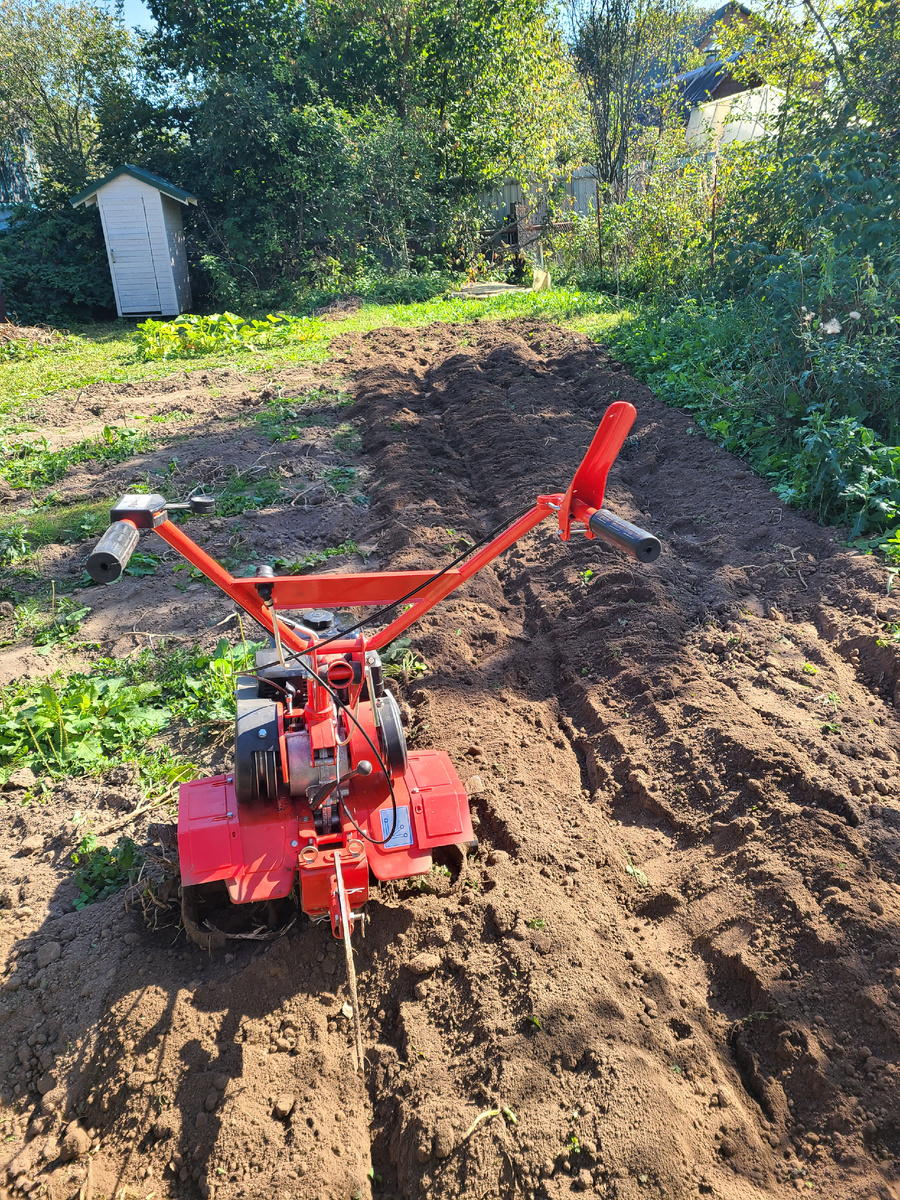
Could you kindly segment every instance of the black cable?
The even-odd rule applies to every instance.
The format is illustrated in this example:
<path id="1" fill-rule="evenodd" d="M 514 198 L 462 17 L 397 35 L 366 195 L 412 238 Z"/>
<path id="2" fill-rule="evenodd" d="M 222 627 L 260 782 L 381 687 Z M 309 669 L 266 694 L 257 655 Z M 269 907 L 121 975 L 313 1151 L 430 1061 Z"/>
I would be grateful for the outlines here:
<path id="1" fill-rule="evenodd" d="M 466 549 L 452 561 L 404 595 L 373 613 L 369 614 L 353 625 L 321 641 L 317 642 L 306 651 L 290 651 L 287 656 L 296 660 L 314 650 L 317 652 L 331 643 L 345 639 L 347 635 L 356 631 L 366 625 L 373 624 L 440 578 L 477 550 L 494 538 L 497 534 L 508 528 L 531 510 L 535 506 L 529 505 L 514 516 L 494 528 Z"/>
<path id="2" fill-rule="evenodd" d="M 349 812 L 343 798 L 338 788 L 338 800 L 345 814 L 358 833 L 373 845 L 383 846 L 390 842 L 396 832 L 398 812 L 396 798 L 389 770 L 380 752 L 375 746 L 365 729 L 350 709 L 326 682 L 318 680 L 325 689 L 339 708 L 351 719 L 365 739 L 375 756 L 388 783 L 392 805 L 392 826 L 389 834 L 380 840 L 373 838 L 362 830 Z M 374 711 L 376 697 L 372 696 L 371 700 Z"/>

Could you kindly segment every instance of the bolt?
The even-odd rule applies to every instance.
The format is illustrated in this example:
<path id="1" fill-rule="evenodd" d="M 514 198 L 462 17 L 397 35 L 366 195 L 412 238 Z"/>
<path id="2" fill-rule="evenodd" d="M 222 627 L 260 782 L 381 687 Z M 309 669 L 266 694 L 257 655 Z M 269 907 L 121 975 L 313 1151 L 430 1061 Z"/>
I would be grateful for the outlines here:
<path id="1" fill-rule="evenodd" d="M 298 846 L 298 841 L 296 840 L 292 840 L 290 844 L 292 848 L 297 848 Z"/>
<path id="2" fill-rule="evenodd" d="M 258 729 L 258 736 L 261 740 L 267 737 L 267 731 L 265 727 Z"/>

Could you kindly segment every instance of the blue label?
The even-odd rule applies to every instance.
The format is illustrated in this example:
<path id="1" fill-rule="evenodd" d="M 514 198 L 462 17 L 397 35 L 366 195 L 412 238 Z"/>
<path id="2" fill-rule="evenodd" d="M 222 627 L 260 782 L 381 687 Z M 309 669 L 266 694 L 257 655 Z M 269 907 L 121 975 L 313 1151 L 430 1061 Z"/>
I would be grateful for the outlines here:
<path id="1" fill-rule="evenodd" d="M 394 832 L 384 844 L 385 849 L 403 848 L 413 844 L 409 806 L 396 806 L 396 826 L 394 826 L 394 808 L 381 810 L 380 815 L 382 830 L 382 837 L 387 839 L 393 827 Z"/>

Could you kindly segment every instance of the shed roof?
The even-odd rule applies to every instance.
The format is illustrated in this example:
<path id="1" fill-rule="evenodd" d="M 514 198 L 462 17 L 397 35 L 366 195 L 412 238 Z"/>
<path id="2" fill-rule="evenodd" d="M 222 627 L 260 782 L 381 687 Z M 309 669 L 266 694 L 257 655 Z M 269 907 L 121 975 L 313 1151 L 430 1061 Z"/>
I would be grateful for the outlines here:
<path id="1" fill-rule="evenodd" d="M 742 51 L 736 51 L 725 59 L 712 62 L 688 72 L 677 75 L 667 82 L 677 84 L 685 102 L 689 105 L 705 102 L 712 97 L 716 89 L 723 80 L 732 77 L 729 68 L 742 57 Z"/>
<path id="2" fill-rule="evenodd" d="M 146 170 L 126 163 L 101 179 L 94 182 L 76 195 L 70 198 L 70 203 L 75 207 L 87 203 L 91 203 L 100 189 L 122 175 L 128 175 L 155 188 L 165 195 L 183 204 L 197 204 L 197 197 L 178 187 L 162 177 Z"/>

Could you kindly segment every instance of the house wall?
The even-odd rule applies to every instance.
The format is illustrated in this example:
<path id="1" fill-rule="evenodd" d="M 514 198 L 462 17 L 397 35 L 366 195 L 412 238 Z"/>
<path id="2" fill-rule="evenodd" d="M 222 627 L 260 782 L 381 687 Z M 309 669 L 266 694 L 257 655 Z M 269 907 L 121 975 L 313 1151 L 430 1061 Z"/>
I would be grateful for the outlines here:
<path id="1" fill-rule="evenodd" d="M 178 304 L 178 312 L 185 312 L 191 308 L 192 298 L 185 244 L 181 204 L 167 196 L 162 195 L 161 199 L 170 257 Z"/>
<path id="2" fill-rule="evenodd" d="M 119 315 L 178 315 L 179 303 L 161 195 L 157 189 L 128 175 L 122 175 L 99 189 L 97 195 Z"/>
<path id="3" fill-rule="evenodd" d="M 481 196 L 481 202 L 492 214 L 497 226 L 501 225 L 505 217 L 510 214 L 512 205 L 517 203 L 526 205 L 528 224 L 539 224 L 544 221 L 547 207 L 546 198 L 551 188 L 551 184 L 533 185 L 527 193 L 518 181 L 508 180 L 504 184 Z M 593 168 L 589 166 L 578 167 L 568 178 L 556 180 L 556 185 L 562 184 L 569 199 L 571 208 L 580 215 L 587 216 L 596 210 L 596 183 Z"/>
<path id="4" fill-rule="evenodd" d="M 735 142 L 745 142 L 763 137 L 771 122 L 780 110 L 783 94 L 779 89 L 766 85 L 760 88 L 711 101 L 692 108 L 686 131 L 687 144 L 708 146 L 716 150 Z"/>

